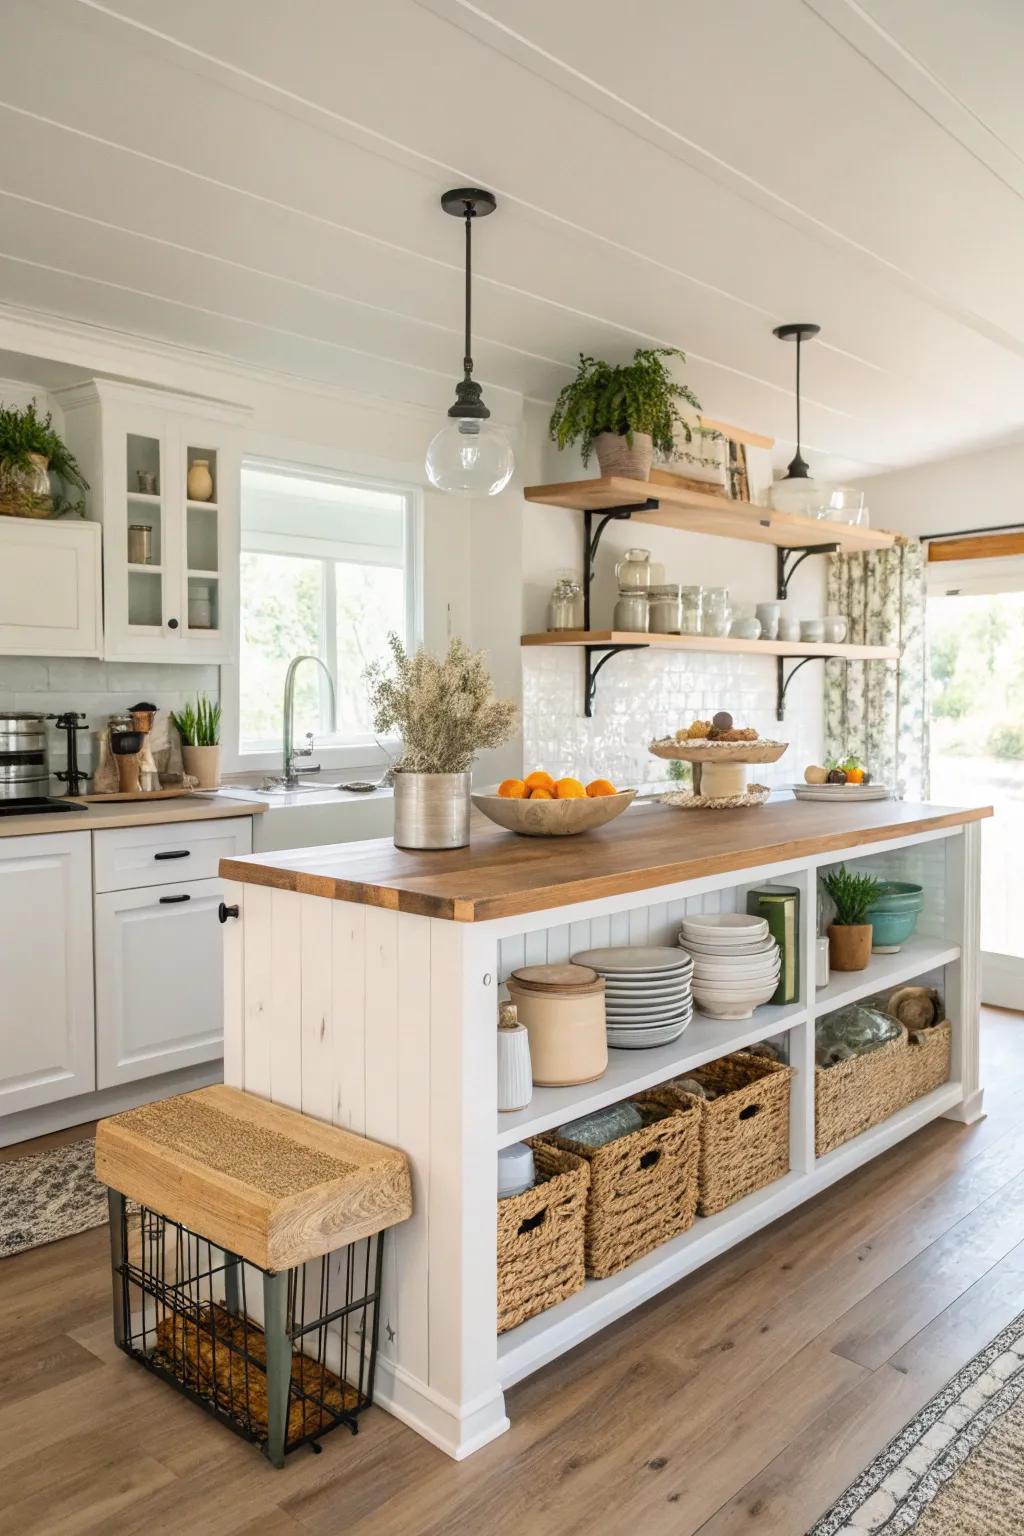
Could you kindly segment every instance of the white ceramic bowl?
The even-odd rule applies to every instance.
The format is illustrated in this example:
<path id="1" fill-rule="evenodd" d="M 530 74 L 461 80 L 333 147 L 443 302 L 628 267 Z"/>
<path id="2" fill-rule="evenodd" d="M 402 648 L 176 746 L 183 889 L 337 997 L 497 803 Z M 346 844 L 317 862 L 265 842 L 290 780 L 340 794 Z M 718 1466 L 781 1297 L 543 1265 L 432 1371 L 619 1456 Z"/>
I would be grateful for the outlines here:
<path id="1" fill-rule="evenodd" d="M 733 955 L 739 958 L 754 958 L 777 947 L 776 940 L 769 934 L 764 939 L 754 942 L 739 944 L 716 944 L 700 942 L 679 936 L 679 947 L 691 956 L 695 962 L 701 957 L 714 958 Z"/>
<path id="2" fill-rule="evenodd" d="M 682 932 L 700 941 L 747 940 L 764 936 L 768 931 L 767 919 L 755 915 L 739 913 L 721 913 L 717 914 L 703 914 L 682 920 Z"/>
<path id="3" fill-rule="evenodd" d="M 699 982 L 718 981 L 739 985 L 748 982 L 755 982 L 772 975 L 778 975 L 781 968 L 781 959 L 777 957 L 765 956 L 761 962 L 755 965 L 738 966 L 710 965 L 699 967 L 694 971 L 693 986 Z"/>
<path id="4" fill-rule="evenodd" d="M 504 798 L 494 793 L 472 793 L 473 803 L 486 817 L 505 829 L 524 836 L 564 836 L 581 834 L 605 826 L 628 808 L 637 792 L 634 788 L 611 795 L 559 800 L 533 800 Z"/>

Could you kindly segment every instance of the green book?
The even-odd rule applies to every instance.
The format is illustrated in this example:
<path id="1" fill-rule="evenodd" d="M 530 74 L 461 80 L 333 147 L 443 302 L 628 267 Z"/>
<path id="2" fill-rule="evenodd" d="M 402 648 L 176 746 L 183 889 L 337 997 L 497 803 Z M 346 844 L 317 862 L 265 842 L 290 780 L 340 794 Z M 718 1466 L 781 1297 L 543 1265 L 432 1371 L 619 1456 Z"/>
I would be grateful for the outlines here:
<path id="1" fill-rule="evenodd" d="M 747 895 L 747 913 L 767 919 L 770 932 L 779 945 L 782 960 L 779 984 L 770 1001 L 774 1004 L 788 1003 L 798 1001 L 800 985 L 799 932 L 799 891 L 795 888 L 768 884 L 761 888 L 750 890 Z"/>

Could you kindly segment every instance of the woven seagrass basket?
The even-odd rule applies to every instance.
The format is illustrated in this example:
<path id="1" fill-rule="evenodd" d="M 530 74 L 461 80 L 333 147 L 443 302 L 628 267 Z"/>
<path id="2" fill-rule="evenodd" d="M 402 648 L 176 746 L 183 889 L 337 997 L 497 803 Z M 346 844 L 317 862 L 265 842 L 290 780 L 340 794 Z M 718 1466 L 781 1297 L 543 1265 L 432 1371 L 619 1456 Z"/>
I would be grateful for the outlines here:
<path id="1" fill-rule="evenodd" d="M 739 1052 L 701 1066 L 686 1074 L 717 1093 L 714 1101 L 701 1101 L 701 1148 L 698 1181 L 698 1214 L 710 1216 L 785 1175 L 789 1169 L 789 1107 L 792 1066 Z"/>
<path id="2" fill-rule="evenodd" d="M 545 1140 L 584 1159 L 590 1166 L 585 1238 L 586 1274 L 599 1279 L 615 1273 L 693 1225 L 697 1203 L 697 1179 L 700 1143 L 700 1100 L 664 1085 L 635 1095 L 631 1101 L 639 1107 L 659 1111 L 661 1119 L 597 1148 L 549 1134 Z"/>
<path id="3" fill-rule="evenodd" d="M 815 1068 L 815 1151 L 819 1158 L 949 1081 L 951 1065 L 951 1024 L 946 1021 L 909 1036 L 904 1028 L 901 1038 L 876 1050 L 826 1068 Z"/>
<path id="4" fill-rule="evenodd" d="M 585 1280 L 584 1257 L 584 1231 L 589 1170 L 587 1162 L 536 1137 L 526 1143 L 533 1149 L 538 1183 L 521 1194 L 497 1201 L 497 1330 L 500 1334 L 554 1305 L 583 1287 Z"/>

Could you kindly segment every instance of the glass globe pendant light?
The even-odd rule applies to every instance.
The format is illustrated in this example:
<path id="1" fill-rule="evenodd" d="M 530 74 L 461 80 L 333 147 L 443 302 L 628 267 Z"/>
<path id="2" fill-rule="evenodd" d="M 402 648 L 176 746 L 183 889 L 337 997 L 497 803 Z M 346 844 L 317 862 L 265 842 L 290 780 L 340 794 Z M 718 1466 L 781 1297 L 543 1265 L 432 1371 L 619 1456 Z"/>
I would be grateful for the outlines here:
<path id="1" fill-rule="evenodd" d="M 796 452 L 788 467 L 786 476 L 774 482 L 771 488 L 771 503 L 776 510 L 814 515 L 818 513 L 824 498 L 823 486 L 813 478 L 801 452 L 801 347 L 804 341 L 813 339 L 820 331 L 820 326 L 808 323 L 789 323 L 773 328 L 773 335 L 782 340 L 796 340 Z"/>
<path id="2" fill-rule="evenodd" d="M 507 485 L 514 468 L 514 455 L 503 430 L 490 424 L 490 412 L 482 399 L 482 386 L 472 378 L 471 333 L 471 256 L 473 219 L 493 213 L 497 201 L 491 192 L 473 188 L 457 188 L 444 193 L 440 202 L 445 212 L 465 220 L 465 317 L 464 376 L 455 388 L 455 401 L 449 409 L 447 424 L 430 440 L 424 465 L 431 484 L 440 491 L 471 496 L 496 495 Z"/>

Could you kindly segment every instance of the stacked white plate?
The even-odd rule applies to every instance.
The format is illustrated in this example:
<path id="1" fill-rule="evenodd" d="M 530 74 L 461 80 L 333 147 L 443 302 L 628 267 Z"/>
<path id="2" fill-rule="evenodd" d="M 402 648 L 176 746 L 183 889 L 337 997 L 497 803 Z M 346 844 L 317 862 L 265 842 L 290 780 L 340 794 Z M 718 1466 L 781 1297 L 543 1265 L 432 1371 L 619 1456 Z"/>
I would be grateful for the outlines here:
<path id="1" fill-rule="evenodd" d="M 605 979 L 605 999 L 608 1045 L 614 1048 L 637 1049 L 654 1047 L 670 1043 L 682 1034 L 692 1017 L 693 1005 L 690 988 L 694 962 L 677 948 L 662 946 L 623 946 L 588 951 L 572 957 L 574 963 L 590 967 Z"/>
<path id="2" fill-rule="evenodd" d="M 829 802 L 827 801 L 852 802 L 885 800 L 890 798 L 890 790 L 883 784 L 822 784 L 818 785 L 794 784 L 791 788 L 795 798 L 799 800 Z"/>
<path id="3" fill-rule="evenodd" d="M 684 920 L 678 943 L 693 959 L 692 993 L 695 1001 L 704 1013 L 723 1019 L 743 1019 L 751 1017 L 756 1007 L 769 1001 L 777 988 L 781 964 L 780 950 L 763 917 L 729 913 L 725 914 L 707 914 Z"/>

